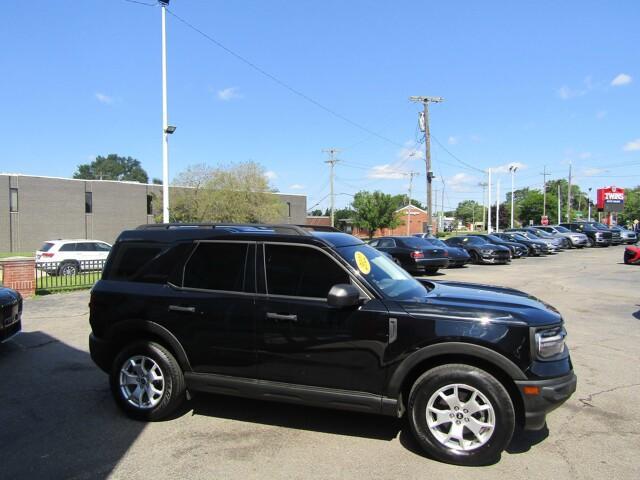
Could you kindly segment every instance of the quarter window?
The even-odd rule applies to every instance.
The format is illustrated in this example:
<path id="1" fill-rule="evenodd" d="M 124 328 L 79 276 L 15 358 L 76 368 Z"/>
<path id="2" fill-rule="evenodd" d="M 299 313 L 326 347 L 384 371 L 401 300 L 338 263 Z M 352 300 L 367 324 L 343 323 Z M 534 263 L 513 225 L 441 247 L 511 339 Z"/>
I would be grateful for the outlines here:
<path id="1" fill-rule="evenodd" d="M 233 243 L 206 242 L 198 244 L 185 267 L 183 286 L 189 288 L 194 288 L 208 290 L 235 291 L 244 291 L 245 275 L 248 247 L 247 243 Z"/>
<path id="2" fill-rule="evenodd" d="M 267 244 L 265 248 L 265 260 L 268 294 L 326 299 L 328 293 L 332 286 L 351 282 L 348 273 L 328 256 L 322 252 L 313 248 L 284 245 Z"/>

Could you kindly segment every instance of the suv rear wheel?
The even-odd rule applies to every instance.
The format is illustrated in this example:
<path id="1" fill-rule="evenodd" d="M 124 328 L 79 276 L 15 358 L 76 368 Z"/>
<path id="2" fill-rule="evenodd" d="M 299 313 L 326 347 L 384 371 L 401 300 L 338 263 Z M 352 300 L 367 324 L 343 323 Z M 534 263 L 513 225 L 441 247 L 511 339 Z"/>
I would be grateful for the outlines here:
<path id="1" fill-rule="evenodd" d="M 58 274 L 64 276 L 72 276 L 78 274 L 80 269 L 78 262 L 74 261 L 66 261 L 61 264 L 58 270 Z"/>
<path id="2" fill-rule="evenodd" d="M 185 401 L 186 391 L 183 373 L 177 361 L 171 353 L 162 346 L 154 342 L 142 341 L 125 347 L 117 356 L 111 369 L 110 382 L 111 389 L 117 404 L 126 414 L 135 419 L 151 421 L 163 419 L 169 415 Z"/>
<path id="3" fill-rule="evenodd" d="M 505 388 L 495 377 L 478 368 L 462 364 L 451 364 L 437 367 L 425 373 L 416 380 L 409 396 L 408 409 L 410 426 L 416 439 L 425 452 L 442 461 L 467 466 L 488 464 L 498 459 L 511 440 L 515 425 L 515 413 L 511 399 Z"/>

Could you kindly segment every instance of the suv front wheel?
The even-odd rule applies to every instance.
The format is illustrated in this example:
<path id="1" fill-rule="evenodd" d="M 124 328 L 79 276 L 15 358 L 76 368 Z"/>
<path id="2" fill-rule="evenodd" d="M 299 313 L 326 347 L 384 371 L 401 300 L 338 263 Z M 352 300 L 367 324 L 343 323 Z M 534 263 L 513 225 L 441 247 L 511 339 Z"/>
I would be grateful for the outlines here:
<path id="1" fill-rule="evenodd" d="M 515 412 L 510 396 L 502 384 L 490 374 L 480 369 L 465 364 L 451 364 L 437 367 L 425 373 L 416 380 L 409 396 L 408 409 L 410 426 L 416 439 L 425 452 L 439 460 L 454 464 L 471 466 L 488 464 L 497 460 L 510 441 L 515 427 Z"/>
<path id="2" fill-rule="evenodd" d="M 183 373 L 180 366 L 174 356 L 162 346 L 154 342 L 142 341 L 125 347 L 115 358 L 110 375 L 110 384 L 112 393 L 118 405 L 126 414 L 135 419 L 150 421 L 159 420 L 168 416 L 186 400 L 186 389 Z"/>

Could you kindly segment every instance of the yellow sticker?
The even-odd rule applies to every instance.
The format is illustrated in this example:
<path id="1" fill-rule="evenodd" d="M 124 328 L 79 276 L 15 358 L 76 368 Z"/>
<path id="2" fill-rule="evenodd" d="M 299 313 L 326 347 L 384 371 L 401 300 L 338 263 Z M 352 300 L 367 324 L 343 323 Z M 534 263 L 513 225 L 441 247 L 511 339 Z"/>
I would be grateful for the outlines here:
<path id="1" fill-rule="evenodd" d="M 370 273 L 371 269 L 371 266 L 368 259 L 367 258 L 364 254 L 358 251 L 356 252 L 355 253 L 355 260 L 358 268 L 362 273 L 366 275 Z"/>

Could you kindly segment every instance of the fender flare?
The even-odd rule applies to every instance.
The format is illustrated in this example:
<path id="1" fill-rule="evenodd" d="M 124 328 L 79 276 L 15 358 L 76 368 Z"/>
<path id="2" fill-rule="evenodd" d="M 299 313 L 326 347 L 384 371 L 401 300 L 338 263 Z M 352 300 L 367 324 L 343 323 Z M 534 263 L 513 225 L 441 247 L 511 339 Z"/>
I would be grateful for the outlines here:
<path id="1" fill-rule="evenodd" d="M 406 378 L 416 365 L 424 361 L 438 356 L 447 355 L 463 355 L 471 357 L 475 357 L 491 364 L 503 371 L 513 380 L 527 380 L 526 376 L 516 364 L 507 358 L 491 349 L 486 347 L 474 344 L 459 342 L 446 342 L 424 347 L 410 355 L 402 361 L 392 374 L 387 386 L 388 396 L 393 398 L 398 396 L 402 391 L 403 384 Z"/>
<path id="2" fill-rule="evenodd" d="M 135 319 L 137 320 L 128 320 L 125 322 L 120 322 L 111 328 L 108 337 L 112 344 L 121 343 L 117 341 L 131 332 L 148 332 L 163 340 L 171 350 L 175 353 L 176 359 L 184 371 L 192 371 L 192 369 L 186 352 L 179 341 L 168 329 L 157 323 L 147 320 Z"/>

